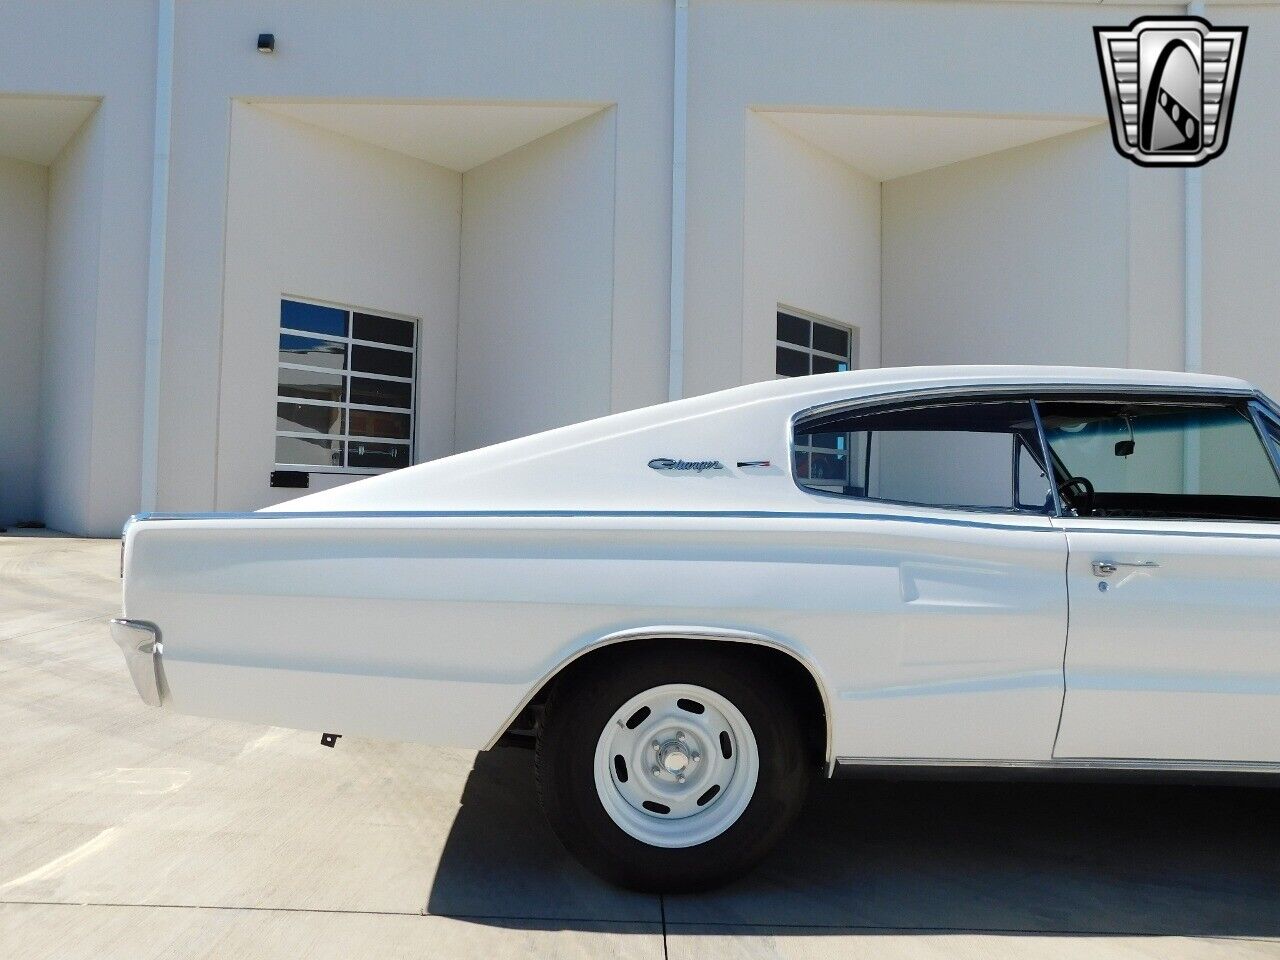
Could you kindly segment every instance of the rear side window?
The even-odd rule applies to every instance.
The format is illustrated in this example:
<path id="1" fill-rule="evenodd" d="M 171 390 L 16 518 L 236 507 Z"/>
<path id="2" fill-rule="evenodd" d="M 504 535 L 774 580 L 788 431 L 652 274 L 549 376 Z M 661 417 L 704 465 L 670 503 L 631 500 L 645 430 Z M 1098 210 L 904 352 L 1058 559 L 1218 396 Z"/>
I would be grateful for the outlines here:
<path id="1" fill-rule="evenodd" d="M 1022 399 L 941 403 L 867 411 L 821 415 L 797 422 L 793 435 L 793 468 L 798 485 L 808 490 L 850 498 L 969 510 L 1052 513 L 1052 496 L 1031 403 Z"/>

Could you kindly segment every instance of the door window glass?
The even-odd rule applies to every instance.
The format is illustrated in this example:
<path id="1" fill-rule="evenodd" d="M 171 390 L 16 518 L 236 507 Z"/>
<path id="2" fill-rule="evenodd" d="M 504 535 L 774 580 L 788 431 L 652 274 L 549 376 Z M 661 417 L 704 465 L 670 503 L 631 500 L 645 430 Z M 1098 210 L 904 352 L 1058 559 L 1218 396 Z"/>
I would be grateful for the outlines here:
<path id="1" fill-rule="evenodd" d="M 1051 512 L 1051 489 L 1038 455 L 1040 445 L 1034 417 L 1029 401 L 1004 401 L 943 403 L 865 412 L 846 412 L 802 421 L 795 427 L 793 450 L 795 477 L 802 488 L 856 498 L 971 510 Z"/>
<path id="2" fill-rule="evenodd" d="M 1049 484 L 1047 471 L 1041 463 L 1042 457 L 1039 442 L 1033 442 L 1030 446 L 1019 437 L 1017 456 L 1015 502 L 1018 509 L 1039 512 L 1052 513 L 1054 509 L 1053 497 Z"/>
<path id="3" fill-rule="evenodd" d="M 1226 519 L 1280 519 L 1280 480 L 1246 405 L 1223 402 L 1077 401 L 1045 401 L 1038 405 L 1053 455 L 1065 511 L 1076 516 Z"/>

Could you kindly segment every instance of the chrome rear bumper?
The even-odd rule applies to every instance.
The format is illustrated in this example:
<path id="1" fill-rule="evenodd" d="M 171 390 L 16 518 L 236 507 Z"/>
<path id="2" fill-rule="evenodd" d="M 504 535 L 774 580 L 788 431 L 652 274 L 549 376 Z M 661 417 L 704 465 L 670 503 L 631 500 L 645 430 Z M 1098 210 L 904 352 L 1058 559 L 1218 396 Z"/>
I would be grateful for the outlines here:
<path id="1" fill-rule="evenodd" d="M 159 706 L 163 703 L 166 693 L 161 664 L 162 649 L 158 629 L 150 623 L 125 619 L 112 619 L 111 624 L 112 636 L 121 649 L 137 692 L 145 703 L 151 706 Z"/>

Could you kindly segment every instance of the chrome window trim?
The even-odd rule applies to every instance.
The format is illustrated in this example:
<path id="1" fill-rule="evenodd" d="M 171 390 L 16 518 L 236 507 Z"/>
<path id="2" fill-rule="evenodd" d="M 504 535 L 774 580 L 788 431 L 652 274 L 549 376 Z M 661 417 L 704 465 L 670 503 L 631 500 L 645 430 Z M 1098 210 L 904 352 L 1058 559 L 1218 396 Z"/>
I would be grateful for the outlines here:
<path id="1" fill-rule="evenodd" d="M 1260 400 L 1256 400 L 1249 405 L 1254 423 L 1264 447 L 1271 456 L 1272 464 L 1277 474 L 1277 478 L 1280 479 L 1280 440 L 1272 439 L 1264 421 L 1269 422 L 1280 436 L 1280 413 L 1276 413 Z"/>
<path id="2" fill-rule="evenodd" d="M 1038 400 L 1033 397 L 1031 401 L 1031 405 L 1038 435 L 1041 446 L 1041 454 L 1050 488 L 1054 506 L 1053 516 L 1060 519 L 1063 515 L 1061 497 L 1054 469 L 1054 463 L 1039 409 Z"/>

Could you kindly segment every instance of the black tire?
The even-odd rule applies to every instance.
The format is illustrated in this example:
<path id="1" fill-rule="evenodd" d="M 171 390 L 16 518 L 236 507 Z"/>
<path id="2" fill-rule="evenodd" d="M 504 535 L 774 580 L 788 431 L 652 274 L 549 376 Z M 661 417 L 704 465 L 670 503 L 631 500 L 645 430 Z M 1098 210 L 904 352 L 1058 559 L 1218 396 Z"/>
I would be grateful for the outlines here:
<path id="1" fill-rule="evenodd" d="M 619 886 L 649 892 L 683 892 L 707 889 L 743 876 L 764 856 L 792 823 L 803 803 L 818 760 L 806 742 L 794 695 L 768 675 L 755 652 L 734 644 L 715 645 L 672 642 L 646 644 L 612 653 L 560 680 L 547 703 L 535 756 L 537 791 L 545 814 L 564 846 L 592 872 Z M 749 722 L 759 750 L 759 773 L 754 793 L 740 817 L 719 835 L 694 847 L 670 848 L 653 846 L 631 836 L 614 822 L 598 796 L 593 770 L 598 739 L 615 712 L 632 697 L 669 682 L 702 685 L 728 699 Z"/>

